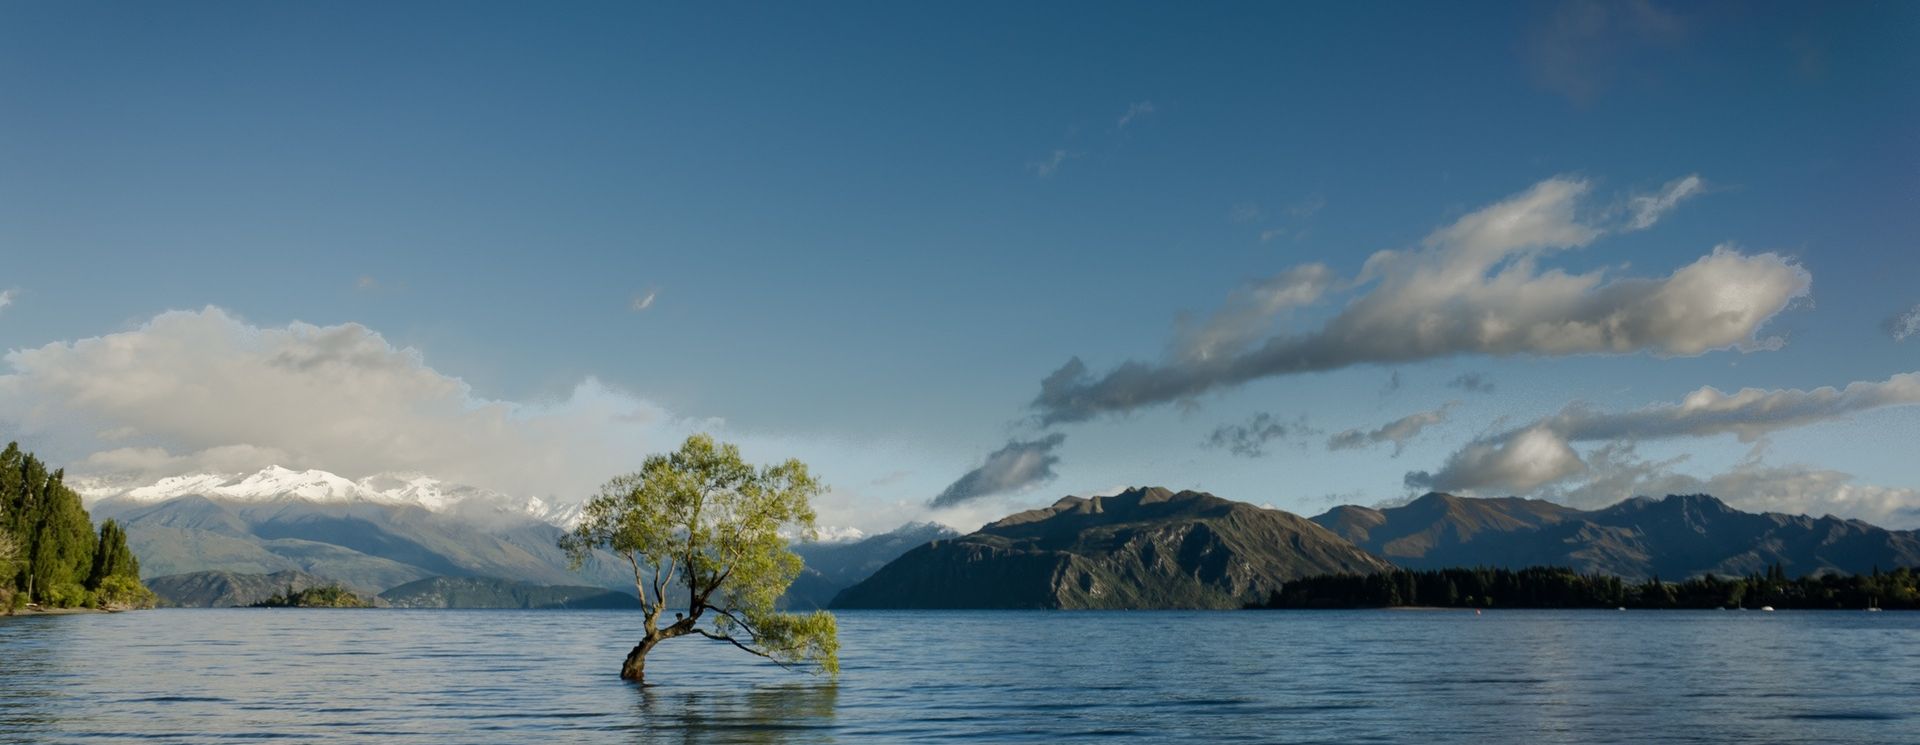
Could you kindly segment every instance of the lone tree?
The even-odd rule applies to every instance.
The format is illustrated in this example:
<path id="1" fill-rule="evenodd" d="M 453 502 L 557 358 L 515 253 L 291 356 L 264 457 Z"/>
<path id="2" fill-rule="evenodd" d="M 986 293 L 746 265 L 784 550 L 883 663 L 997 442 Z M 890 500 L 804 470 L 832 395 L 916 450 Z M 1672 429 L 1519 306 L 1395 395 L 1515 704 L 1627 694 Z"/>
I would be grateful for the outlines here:
<path id="1" fill-rule="evenodd" d="M 827 612 L 800 614 L 776 612 L 775 603 L 801 571 L 803 561 L 789 549 L 781 528 L 791 528 L 807 541 L 818 538 L 810 500 L 823 489 L 799 460 L 757 468 L 743 461 L 737 448 L 703 434 L 689 437 L 677 452 L 649 457 L 639 472 L 612 478 L 584 508 L 582 522 L 559 542 L 576 569 L 598 548 L 609 551 L 630 563 L 643 612 L 641 641 L 626 655 L 620 677 L 643 684 L 646 655 L 661 641 L 691 634 L 726 643 L 790 668 L 805 667 L 837 675 L 837 620 Z M 684 588 L 684 611 L 663 627 L 660 617 L 672 602 L 668 592 Z"/>

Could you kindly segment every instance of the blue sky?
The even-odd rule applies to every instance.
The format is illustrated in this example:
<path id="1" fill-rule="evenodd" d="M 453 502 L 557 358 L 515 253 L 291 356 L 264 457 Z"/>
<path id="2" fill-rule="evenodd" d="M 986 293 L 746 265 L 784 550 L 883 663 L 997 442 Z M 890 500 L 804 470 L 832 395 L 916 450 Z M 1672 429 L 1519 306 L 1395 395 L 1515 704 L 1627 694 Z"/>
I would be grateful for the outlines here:
<path id="1" fill-rule="evenodd" d="M 1121 484 L 1165 483 L 1313 514 L 1335 501 L 1377 503 L 1414 492 L 1406 477 L 1578 400 L 1611 412 L 1676 402 L 1698 388 L 1805 390 L 1920 371 L 1920 338 L 1897 341 L 1886 324 L 1919 304 L 1920 56 L 1920 12 L 1905 4 L 1216 4 L 690 6 L 413 3 L 390 6 L 79 3 L 5 5 L 0 19 L 0 258 L 0 348 L 70 350 L 87 338 L 141 333 L 172 309 L 233 334 L 357 323 L 428 372 L 466 383 L 470 407 L 501 402 L 522 419 L 576 402 L 583 379 L 678 424 L 634 435 L 631 450 L 664 450 L 674 432 L 707 424 L 765 456 L 804 454 L 840 490 L 825 516 L 871 529 L 926 513 L 923 504 L 1006 445 L 1062 434 L 1060 443 L 949 518 L 961 522 Z M 1811 287 L 1748 336 L 1785 339 L 1777 349 L 1674 354 L 1634 344 L 1621 353 L 1450 353 L 1257 379 L 1051 427 L 1035 422 L 1041 380 L 1076 356 L 1097 376 L 1128 360 L 1163 360 L 1181 319 L 1207 319 L 1237 289 L 1311 262 L 1352 281 L 1377 250 L 1418 251 L 1435 231 L 1554 179 L 1582 183 L 1581 224 L 1611 222 L 1603 237 L 1542 252 L 1539 270 L 1662 279 L 1729 243 L 1748 257 L 1773 252 L 1811 276 Z M 1583 474 L 1538 486 L 1563 500 L 1600 470 L 1589 448 L 1631 444 L 1638 462 L 1697 479 L 1774 467 L 1811 480 L 1790 499 L 1754 486 L 1743 503 L 1920 523 L 1913 407 L 1880 403 L 1743 436 L 1621 437 L 1581 442 Z M 146 410 L 81 385 L 43 387 L 35 375 L 82 381 L 99 359 L 32 365 L 16 351 L 0 391 L 0 419 L 29 444 L 85 473 L 202 467 L 190 454 L 241 445 L 346 473 L 389 467 L 254 423 L 212 429 L 193 411 Z M 1207 444 L 1212 432 L 1262 413 L 1300 428 L 1249 457 Z M 1395 445 L 1329 451 L 1329 436 L 1446 408 L 1443 419 Z M 1360 286 L 1270 318 L 1269 334 L 1311 333 L 1367 290 Z M 1646 229 L 1619 228 L 1621 209 L 1696 173 L 1702 185 Z M 597 483 L 617 462 L 556 458 L 551 468 Z M 282 428 L 313 428 L 306 411 L 256 410 Z M 135 469 L 100 452 L 165 450 Z M 438 454 L 417 466 L 488 481 Z M 117 383 L 165 373 L 138 361 L 117 368 Z M 1484 375 L 1491 393 L 1446 386 L 1468 372 Z M 553 478 L 553 493 L 578 495 L 575 478 Z M 287 397 L 334 395 L 297 381 Z M 334 377 L 315 385 L 381 387 Z"/>

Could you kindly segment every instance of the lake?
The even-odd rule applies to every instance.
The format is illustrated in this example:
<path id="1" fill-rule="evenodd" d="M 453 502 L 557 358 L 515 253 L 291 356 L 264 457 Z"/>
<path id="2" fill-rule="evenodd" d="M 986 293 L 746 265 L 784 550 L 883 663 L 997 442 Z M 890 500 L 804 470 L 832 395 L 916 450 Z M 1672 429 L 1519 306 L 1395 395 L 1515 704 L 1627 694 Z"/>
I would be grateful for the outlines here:
<path id="1" fill-rule="evenodd" d="M 1811 612 L 1553 611 L 1153 612 L 848 612 L 840 614 L 844 672 L 837 683 L 780 669 L 718 642 L 686 637 L 665 642 L 649 660 L 650 688 L 629 687 L 616 677 L 638 615 L 629 611 L 392 611 L 232 609 L 0 619 L 0 742 L 100 742 L 137 735 L 150 742 L 277 741 L 420 743 L 807 743 L 965 740 L 984 742 L 1660 742 L 1866 743 L 1915 740 L 1920 732 L 1920 613 Z"/>

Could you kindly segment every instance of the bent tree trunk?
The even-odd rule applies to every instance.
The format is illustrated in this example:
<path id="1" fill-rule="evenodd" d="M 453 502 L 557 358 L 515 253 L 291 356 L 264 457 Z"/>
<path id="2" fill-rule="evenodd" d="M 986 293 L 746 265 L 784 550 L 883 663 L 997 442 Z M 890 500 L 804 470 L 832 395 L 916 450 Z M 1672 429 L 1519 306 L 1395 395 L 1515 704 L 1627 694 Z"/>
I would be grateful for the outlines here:
<path id="1" fill-rule="evenodd" d="M 626 657 L 622 666 L 620 675 L 622 679 L 635 683 L 644 684 L 645 656 L 657 644 L 657 640 L 648 638 L 632 649 Z"/>

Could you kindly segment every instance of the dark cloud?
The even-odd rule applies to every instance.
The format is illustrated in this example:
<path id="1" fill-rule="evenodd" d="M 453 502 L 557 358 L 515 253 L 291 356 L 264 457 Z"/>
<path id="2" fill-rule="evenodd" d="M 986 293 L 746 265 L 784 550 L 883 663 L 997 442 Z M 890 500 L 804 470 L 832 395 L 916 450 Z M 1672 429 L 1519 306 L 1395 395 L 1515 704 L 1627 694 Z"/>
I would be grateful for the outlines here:
<path id="1" fill-rule="evenodd" d="M 1053 452 L 1064 442 L 1065 434 L 1054 433 L 1035 440 L 1025 441 L 1014 440 L 989 455 L 982 464 L 963 475 L 930 501 L 929 506 L 935 508 L 953 507 L 978 498 L 1021 491 L 1052 480 L 1056 475 L 1053 468 L 1060 460 Z"/>
<path id="2" fill-rule="evenodd" d="M 1461 374 L 1447 383 L 1448 387 L 1462 390 L 1471 393 L 1491 393 L 1495 391 L 1495 385 L 1489 377 L 1482 373 L 1475 372 Z"/>
<path id="3" fill-rule="evenodd" d="M 1352 429 L 1337 434 L 1329 438 L 1327 445 L 1329 450 L 1359 449 L 1370 445 L 1389 442 L 1394 446 L 1393 455 L 1397 457 L 1402 451 L 1407 443 L 1428 427 L 1445 422 L 1450 410 L 1459 402 L 1450 402 L 1437 409 L 1419 412 L 1403 417 L 1371 431 Z"/>
<path id="4" fill-rule="evenodd" d="M 1307 425 L 1304 416 L 1291 421 L 1284 421 L 1268 413 L 1261 412 L 1254 415 L 1245 423 L 1222 425 L 1213 431 L 1203 445 L 1210 448 L 1224 449 L 1234 455 L 1252 458 L 1264 455 L 1266 445 L 1273 441 L 1310 436 L 1319 432 Z"/>

